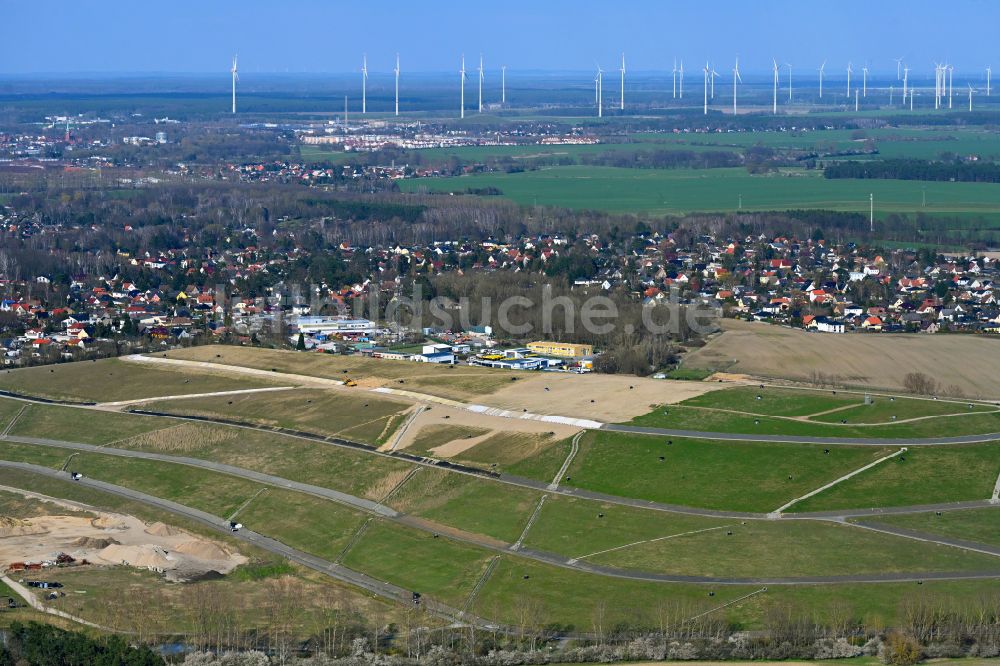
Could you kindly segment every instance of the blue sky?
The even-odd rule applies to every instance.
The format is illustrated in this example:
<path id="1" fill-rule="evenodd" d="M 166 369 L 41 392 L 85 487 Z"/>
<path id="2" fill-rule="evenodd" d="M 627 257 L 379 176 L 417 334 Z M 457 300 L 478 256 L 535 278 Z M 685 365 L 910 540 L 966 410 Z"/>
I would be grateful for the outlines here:
<path id="1" fill-rule="evenodd" d="M 774 57 L 810 73 L 825 59 L 828 73 L 841 72 L 849 59 L 859 66 L 867 61 L 873 70 L 894 71 L 893 57 L 904 56 L 918 68 L 933 68 L 933 61 L 950 61 L 960 72 L 1000 65 L 1000 44 L 991 33 L 1000 25 L 1000 2 L 993 0 L 863 0 L 628 1 L 506 0 L 483 2 L 364 0 L 352 2 L 301 0 L 160 0 L 46 1 L 0 0 L 0 15 L 6 28 L 0 44 L 0 73 L 13 74 L 76 72 L 225 72 L 233 52 L 239 52 L 241 72 L 348 72 L 360 69 L 361 54 L 367 52 L 371 71 L 391 71 L 394 54 L 399 51 L 405 71 L 455 71 L 463 51 L 471 63 L 482 51 L 489 66 L 507 65 L 510 69 L 591 70 L 597 61 L 607 69 L 615 67 L 623 50 L 633 71 L 669 69 L 676 55 L 692 70 L 710 58 L 720 70 L 731 68 L 732 56 L 739 54 L 744 71 L 764 70 Z"/>

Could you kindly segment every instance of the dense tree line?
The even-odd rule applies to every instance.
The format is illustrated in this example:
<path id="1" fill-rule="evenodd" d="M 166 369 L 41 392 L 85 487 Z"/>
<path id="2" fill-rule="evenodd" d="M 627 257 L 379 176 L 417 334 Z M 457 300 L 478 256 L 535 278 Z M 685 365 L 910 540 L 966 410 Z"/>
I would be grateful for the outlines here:
<path id="1" fill-rule="evenodd" d="M 824 176 L 829 179 L 886 179 L 1000 183 L 1000 164 L 990 162 L 936 161 L 913 159 L 889 159 L 873 161 L 847 161 L 828 164 L 824 170 Z"/>
<path id="2" fill-rule="evenodd" d="M 146 646 L 133 647 L 121 637 L 113 635 L 109 636 L 92 637 L 80 632 L 65 631 L 50 625 L 32 622 L 25 624 L 15 621 L 5 633 L 6 640 L 0 647 L 0 665 L 7 666 L 26 664 L 33 666 L 162 666 L 164 659 Z"/>

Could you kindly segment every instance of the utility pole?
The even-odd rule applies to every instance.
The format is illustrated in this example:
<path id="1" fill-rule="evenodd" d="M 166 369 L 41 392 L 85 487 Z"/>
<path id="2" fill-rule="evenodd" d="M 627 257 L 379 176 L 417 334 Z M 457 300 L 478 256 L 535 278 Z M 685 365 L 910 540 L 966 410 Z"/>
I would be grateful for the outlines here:
<path id="1" fill-rule="evenodd" d="M 873 193 L 870 193 L 870 230 L 873 234 L 874 230 L 874 222 Z"/>

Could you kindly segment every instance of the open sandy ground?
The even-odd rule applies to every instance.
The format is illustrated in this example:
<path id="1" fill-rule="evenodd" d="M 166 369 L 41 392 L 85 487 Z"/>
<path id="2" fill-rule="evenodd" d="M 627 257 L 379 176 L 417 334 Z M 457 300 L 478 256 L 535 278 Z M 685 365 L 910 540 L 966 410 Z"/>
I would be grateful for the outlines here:
<path id="1" fill-rule="evenodd" d="M 988 399 L 1000 398 L 1000 340 L 971 335 L 921 334 L 814 333 L 762 323 L 727 319 L 722 321 L 723 332 L 685 358 L 684 366 L 715 369 L 759 377 L 768 377 L 810 382 L 814 372 L 822 373 L 839 384 L 895 391 L 903 389 L 903 377 L 910 372 L 922 372 L 937 379 L 943 387 L 958 386 L 966 396 Z"/>
<path id="2" fill-rule="evenodd" d="M 590 373 L 583 375 L 556 373 L 525 373 L 525 381 L 512 382 L 495 393 L 478 399 L 481 403 L 516 411 L 527 410 L 534 413 L 579 417 L 608 422 L 622 422 L 649 412 L 654 405 L 671 404 L 720 388 L 716 383 L 650 379 L 631 376 Z"/>
<path id="3" fill-rule="evenodd" d="M 434 448 L 434 453 L 441 457 L 451 457 L 456 456 L 498 433 L 553 433 L 556 440 L 570 437 L 580 429 L 569 425 L 522 419 L 514 419 L 475 413 L 462 409 L 436 404 L 421 412 L 414 418 L 395 444 L 397 450 L 404 449 L 411 445 L 419 435 L 422 428 L 435 425 L 468 426 L 487 429 L 487 433 L 471 438 L 455 440 Z M 391 440 L 382 449 L 392 448 Z"/>
<path id="4" fill-rule="evenodd" d="M 5 568 L 12 562 L 38 562 L 53 561 L 62 552 L 97 565 L 122 565 L 161 571 L 171 580 L 187 580 L 212 571 L 225 574 L 247 561 L 246 557 L 231 551 L 221 544 L 161 523 L 146 524 L 134 516 L 90 510 L 87 514 L 35 516 L 29 518 L 7 517 L 4 527 L 0 528 L 0 567 Z M 15 577 L 23 576 L 30 577 L 30 572 L 13 572 Z"/>

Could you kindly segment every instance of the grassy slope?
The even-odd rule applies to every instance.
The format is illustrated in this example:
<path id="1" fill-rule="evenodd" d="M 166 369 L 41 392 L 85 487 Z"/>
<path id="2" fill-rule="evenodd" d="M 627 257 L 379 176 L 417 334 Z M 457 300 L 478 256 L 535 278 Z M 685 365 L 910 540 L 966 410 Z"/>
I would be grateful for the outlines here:
<path id="1" fill-rule="evenodd" d="M 581 439 L 581 448 L 564 480 L 564 484 L 621 496 L 709 508 L 767 512 L 879 457 L 886 455 L 891 449 L 879 447 L 829 447 L 830 453 L 825 455 L 823 446 L 799 444 L 720 442 L 708 440 L 686 440 L 598 431 L 591 431 Z"/>
<path id="2" fill-rule="evenodd" d="M 111 412 L 85 411 L 78 408 L 31 404 L 16 422 L 10 433 L 16 435 L 64 440 L 98 445 L 105 444 L 142 433 L 175 425 L 176 421 L 160 418 L 136 416 Z"/>
<path id="3" fill-rule="evenodd" d="M 996 508 L 986 508 L 956 511 L 946 511 L 937 516 L 935 512 L 878 517 L 877 522 L 921 531 L 934 534 L 993 545 L 1000 546 L 1000 511 Z"/>
<path id="4" fill-rule="evenodd" d="M 230 427 L 173 421 L 173 427 L 116 442 L 114 447 L 186 456 L 211 460 L 346 492 L 350 494 L 377 499 L 387 490 L 385 486 L 403 475 L 412 466 L 406 462 L 278 434 L 251 431 Z"/>
<path id="5" fill-rule="evenodd" d="M 439 470 L 425 468 L 418 471 L 387 504 L 403 512 L 470 532 L 482 534 L 507 543 L 513 543 L 520 534 L 540 495 L 533 491 Z"/>
<path id="6" fill-rule="evenodd" d="M 961 446 L 912 448 L 904 455 L 879 465 L 792 507 L 792 511 L 802 511 L 927 504 L 989 498 L 1000 469 L 1000 443 Z"/>
<path id="7" fill-rule="evenodd" d="M 205 398 L 172 400 L 150 403 L 150 409 L 169 413 L 217 417 L 303 430 L 328 435 L 338 435 L 364 442 L 376 443 L 384 431 L 391 432 L 393 425 L 388 420 L 406 408 L 405 404 L 364 393 L 353 394 L 343 391 L 309 389 L 289 392 L 237 395 Z"/>
<path id="8" fill-rule="evenodd" d="M 476 437 L 488 433 L 487 429 L 465 426 L 445 424 L 431 425 L 422 427 L 414 439 L 406 449 L 407 453 L 426 455 L 435 455 L 431 450 L 454 440 Z"/>
<path id="9" fill-rule="evenodd" d="M 219 391 L 260 388 L 270 386 L 289 385 L 252 378 L 234 378 L 198 371 L 184 371 L 133 363 L 116 359 L 106 359 L 93 362 L 86 361 L 26 368 L 0 373 L 0 389 L 50 398 L 105 402 L 171 395 L 204 393 Z"/>

